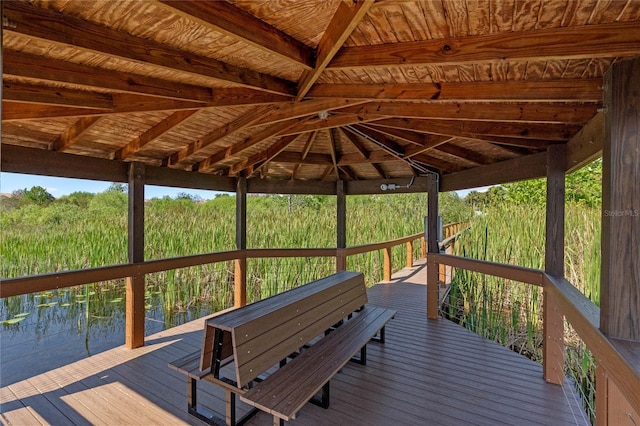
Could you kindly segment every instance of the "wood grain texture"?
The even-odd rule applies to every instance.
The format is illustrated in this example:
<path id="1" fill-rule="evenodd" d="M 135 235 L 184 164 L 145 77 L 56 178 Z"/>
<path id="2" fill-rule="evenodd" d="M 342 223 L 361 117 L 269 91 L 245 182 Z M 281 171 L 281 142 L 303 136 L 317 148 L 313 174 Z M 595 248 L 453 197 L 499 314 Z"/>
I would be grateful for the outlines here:
<path id="1" fill-rule="evenodd" d="M 327 410 L 308 404 L 303 407 L 294 423 L 302 425 L 402 423 L 409 424 L 445 423 L 452 424 L 544 423 L 562 425 L 589 424 L 579 416 L 580 410 L 572 396 L 571 385 L 556 386 L 543 382 L 541 366 L 446 320 L 424 321 L 426 300 L 424 263 L 405 270 L 395 275 L 392 283 L 377 285 L 368 290 L 370 303 L 399 311 L 395 319 L 387 324 L 386 345 L 368 345 L 368 366 L 347 364 L 331 383 L 332 393 L 331 407 Z M 3 421 L 17 423 L 32 422 L 34 418 L 46 419 L 49 410 L 66 413 L 65 424 L 107 424 L 115 418 L 135 422 L 125 414 L 136 406 L 136 412 L 149 410 L 153 418 L 152 423 L 204 425 L 186 414 L 185 376 L 167 367 L 167 363 L 200 350 L 204 319 L 200 319 L 150 336 L 148 346 L 131 351 L 123 347 L 114 348 L 85 359 L 31 374 L 28 380 L 2 383 Z M 217 387 L 203 382 L 199 388 L 199 401 L 204 407 L 219 414 L 224 413 L 224 394 Z M 260 413 L 249 425 L 269 424 L 272 416 Z M 41 356 L 39 352 L 27 355 L 22 364 Z M 59 348 L 50 348 L 47 352 L 59 358 Z M 2 361 L 3 373 L 9 361 L 3 353 Z M 119 392 L 110 392 L 116 385 Z"/>
<path id="2" fill-rule="evenodd" d="M 637 148 L 640 144 L 640 115 L 640 58 L 615 63 L 606 77 L 605 104 L 607 108 L 605 115 L 605 137 L 603 149 L 603 205 L 602 228 L 601 313 L 601 328 L 609 337 L 640 341 L 640 264 L 638 263 L 640 234 L 640 154 Z"/>

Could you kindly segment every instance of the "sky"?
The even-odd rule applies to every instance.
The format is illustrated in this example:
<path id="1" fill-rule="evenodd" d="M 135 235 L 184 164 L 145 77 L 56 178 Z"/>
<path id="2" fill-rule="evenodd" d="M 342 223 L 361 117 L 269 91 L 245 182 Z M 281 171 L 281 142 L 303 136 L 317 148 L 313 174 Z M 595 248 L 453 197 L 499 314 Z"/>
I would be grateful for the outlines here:
<path id="1" fill-rule="evenodd" d="M 0 173 L 0 193 L 11 193 L 16 190 L 23 189 L 29 189 L 34 186 L 39 186 L 43 187 L 52 195 L 56 198 L 78 191 L 82 191 L 94 193 L 99 193 L 104 191 L 110 186 L 111 182 L 61 178 L 10 173 Z M 167 196 L 174 198 L 180 193 L 186 193 L 193 196 L 197 196 L 205 200 L 214 198 L 221 192 L 155 186 L 147 185 L 145 188 L 145 199 L 160 198 Z M 465 196 L 472 190 L 465 190 L 457 192 L 461 197 Z M 476 188 L 476 190 L 481 192 L 486 191 L 489 187 Z"/>
<path id="2" fill-rule="evenodd" d="M 50 177 L 10 173 L 0 173 L 0 193 L 11 193 L 16 190 L 23 189 L 29 189 L 34 186 L 39 186 L 43 187 L 52 195 L 56 198 L 78 191 L 83 191 L 93 193 L 99 193 L 108 189 L 111 184 L 110 182 Z M 155 186 L 145 185 L 145 199 L 158 198 L 168 196 L 173 198 L 180 193 L 185 193 L 205 199 L 211 199 L 221 192 Z"/>

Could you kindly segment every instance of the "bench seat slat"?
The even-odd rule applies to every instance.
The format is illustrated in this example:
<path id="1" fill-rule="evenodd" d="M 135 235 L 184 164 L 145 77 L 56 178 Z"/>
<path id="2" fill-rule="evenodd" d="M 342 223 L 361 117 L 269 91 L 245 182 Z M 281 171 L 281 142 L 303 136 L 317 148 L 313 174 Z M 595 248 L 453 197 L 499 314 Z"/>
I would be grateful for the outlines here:
<path id="1" fill-rule="evenodd" d="M 179 372 L 195 379 L 199 380 L 210 373 L 210 369 L 200 370 L 200 357 L 201 353 L 199 349 L 198 351 L 197 351 L 175 360 L 173 362 L 169 363 L 169 367 Z"/>
<path id="2" fill-rule="evenodd" d="M 367 306 L 363 311 L 357 314 L 319 342 L 304 352 L 294 360 L 275 372 L 264 381 L 258 384 L 244 394 L 241 399 L 248 403 L 285 420 L 291 420 L 307 401 L 327 382 L 395 315 L 395 311 L 379 307 Z"/>

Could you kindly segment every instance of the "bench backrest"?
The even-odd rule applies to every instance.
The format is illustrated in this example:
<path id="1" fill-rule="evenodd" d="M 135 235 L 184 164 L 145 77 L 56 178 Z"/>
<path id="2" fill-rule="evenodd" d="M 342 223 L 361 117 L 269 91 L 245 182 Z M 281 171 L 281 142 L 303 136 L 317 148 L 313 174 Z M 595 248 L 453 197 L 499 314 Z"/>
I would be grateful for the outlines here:
<path id="1" fill-rule="evenodd" d="M 274 296 L 272 300 L 278 303 L 263 303 L 261 315 L 254 315 L 248 320 L 234 326 L 231 331 L 236 364 L 236 379 L 239 387 L 243 387 L 265 371 L 344 318 L 355 310 L 367 303 L 366 287 L 362 273 L 341 272 L 305 285 L 293 291 Z"/>

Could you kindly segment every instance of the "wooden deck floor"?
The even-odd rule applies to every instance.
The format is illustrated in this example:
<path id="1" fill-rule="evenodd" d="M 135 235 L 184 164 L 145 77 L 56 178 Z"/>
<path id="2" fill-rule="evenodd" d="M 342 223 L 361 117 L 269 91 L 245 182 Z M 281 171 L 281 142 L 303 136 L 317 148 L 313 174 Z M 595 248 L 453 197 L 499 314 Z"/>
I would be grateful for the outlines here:
<path id="1" fill-rule="evenodd" d="M 547 384 L 542 378 L 541 366 L 446 320 L 426 320 L 425 270 L 421 266 L 401 271 L 392 282 L 379 284 L 370 289 L 370 303 L 398 309 L 397 317 L 388 324 L 386 345 L 369 344 L 367 366 L 347 365 L 331 384 L 331 407 L 327 410 L 308 404 L 291 424 L 310 425 L 380 425 L 543 424 L 554 425 L 587 423 L 570 385 L 558 386 Z M 135 350 L 118 347 L 0 388 L 0 420 L 6 425 L 156 425 L 205 424 L 186 414 L 186 379 L 168 368 L 167 363 L 200 347 L 203 322 L 199 320 L 149 336 L 146 347 Z M 199 402 L 211 409 L 223 413 L 223 394 L 209 383 L 200 383 Z M 250 421 L 250 425 L 271 425 L 271 418 L 261 413 Z"/>

